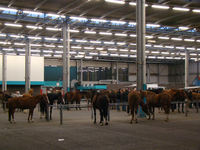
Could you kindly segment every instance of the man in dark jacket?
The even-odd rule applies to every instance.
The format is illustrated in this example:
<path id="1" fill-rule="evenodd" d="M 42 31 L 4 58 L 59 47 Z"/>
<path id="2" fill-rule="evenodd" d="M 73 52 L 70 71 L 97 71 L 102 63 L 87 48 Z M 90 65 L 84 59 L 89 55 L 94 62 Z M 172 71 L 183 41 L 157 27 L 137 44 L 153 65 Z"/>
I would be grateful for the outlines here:
<path id="1" fill-rule="evenodd" d="M 128 102 L 128 96 L 129 92 L 127 88 L 126 88 L 123 94 L 123 98 L 124 102 Z M 129 106 L 127 106 L 127 113 L 129 113 Z M 126 107 L 125 110 L 126 112 Z"/>

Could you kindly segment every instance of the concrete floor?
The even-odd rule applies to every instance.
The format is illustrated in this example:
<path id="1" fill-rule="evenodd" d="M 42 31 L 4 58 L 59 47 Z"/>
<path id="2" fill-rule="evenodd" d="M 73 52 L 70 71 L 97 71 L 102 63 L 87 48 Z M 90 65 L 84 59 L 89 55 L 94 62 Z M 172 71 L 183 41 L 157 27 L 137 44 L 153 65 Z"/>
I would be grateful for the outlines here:
<path id="1" fill-rule="evenodd" d="M 0 112 L 0 150 L 48 150 L 67 149 L 74 150 L 78 149 L 85 150 L 96 150 L 100 149 L 109 150 L 123 150 L 127 149 L 140 150 L 200 150 L 200 113 L 196 113 L 196 109 L 190 109 L 187 117 L 183 114 L 170 114 L 169 116 L 170 122 L 165 122 L 165 114 L 156 112 L 155 116 L 155 120 L 148 120 L 145 118 L 138 118 L 138 123 L 129 124 L 130 116 L 125 112 L 118 112 L 115 110 L 111 110 L 110 121 L 108 126 L 100 126 L 98 123 L 93 125 L 93 121 L 91 118 L 91 112 L 86 108 L 79 110 L 72 109 L 69 111 L 63 109 L 63 124 L 60 126 L 59 109 L 53 109 L 53 120 L 47 122 L 43 119 L 39 119 L 39 113 L 37 107 L 34 112 L 34 123 L 27 123 L 27 114 L 20 112 L 16 112 L 15 115 L 16 124 L 10 124 L 8 121 L 8 113 L 4 113 L 1 107 Z M 99 123 L 99 113 L 97 113 L 97 120 Z"/>

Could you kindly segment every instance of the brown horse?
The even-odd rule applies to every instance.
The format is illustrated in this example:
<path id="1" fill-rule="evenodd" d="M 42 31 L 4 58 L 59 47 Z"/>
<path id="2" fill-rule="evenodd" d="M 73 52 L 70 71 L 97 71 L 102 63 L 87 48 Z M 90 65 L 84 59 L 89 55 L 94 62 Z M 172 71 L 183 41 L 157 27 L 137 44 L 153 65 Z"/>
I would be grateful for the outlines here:
<path id="1" fill-rule="evenodd" d="M 33 89 L 31 89 L 27 92 L 29 93 L 24 93 L 22 96 L 23 98 L 33 96 Z"/>
<path id="2" fill-rule="evenodd" d="M 105 125 L 108 125 L 107 119 L 108 115 L 109 99 L 108 96 L 104 93 L 98 93 L 96 94 L 95 94 L 92 101 L 94 112 L 94 124 L 96 124 L 96 109 L 99 109 L 100 113 L 100 124 L 102 127 L 103 123 L 103 117 L 105 120 Z"/>
<path id="3" fill-rule="evenodd" d="M 133 120 L 135 120 L 135 123 L 138 123 L 137 118 L 137 112 L 139 104 L 141 106 L 143 111 L 148 115 L 149 115 L 148 109 L 147 105 L 143 102 L 140 96 L 139 92 L 135 91 L 131 91 L 128 95 L 128 98 L 129 108 L 132 116 L 130 122 L 131 124 Z M 134 114 L 135 114 L 135 118 L 134 118 Z"/>
<path id="4" fill-rule="evenodd" d="M 74 92 L 67 92 L 64 97 L 65 101 L 67 101 L 67 104 L 70 104 L 70 101 L 72 105 L 75 100 L 76 104 L 79 104 L 79 108 L 81 111 L 80 105 L 81 99 L 83 96 L 87 96 L 86 97 L 88 100 L 90 96 L 90 93 L 88 92 L 80 92 L 78 91 Z M 76 108 L 77 110 L 77 105 Z"/>
<path id="5" fill-rule="evenodd" d="M 185 99 L 188 99 L 187 95 L 184 90 L 180 89 L 171 89 L 169 90 L 163 90 L 163 93 L 166 93 L 170 95 L 171 97 L 171 101 L 185 101 Z M 174 113 L 174 109 L 176 104 L 171 104 L 172 108 L 172 112 Z M 180 114 L 180 104 L 178 104 L 178 111 Z M 184 114 L 184 108 L 182 104 L 182 111 Z"/>
<path id="6" fill-rule="evenodd" d="M 169 117 L 168 116 L 170 112 L 171 100 L 171 96 L 169 94 L 163 93 L 156 94 L 156 93 L 149 91 L 142 91 L 144 90 L 140 91 L 140 94 L 141 98 L 146 97 L 146 104 L 148 105 L 149 111 L 150 113 L 151 111 L 151 106 L 153 109 L 153 116 L 152 120 L 156 119 L 155 118 L 155 114 L 154 109 L 156 107 L 162 107 L 164 109 L 167 116 L 165 120 L 167 122 L 169 121 Z M 150 119 L 150 114 L 149 112 L 149 118 L 147 119 Z"/>
<path id="7" fill-rule="evenodd" d="M 30 122 L 30 116 L 31 118 L 32 123 L 33 121 L 33 112 L 37 104 L 41 101 L 45 101 L 46 103 L 50 103 L 49 102 L 48 98 L 46 94 L 41 94 L 31 97 L 21 98 L 23 97 L 14 97 L 8 100 L 9 112 L 9 119 L 10 123 L 12 123 L 11 119 L 11 115 L 12 115 L 12 119 L 15 124 L 16 122 L 14 120 L 14 113 L 16 108 L 25 109 L 29 109 L 28 122 Z"/>

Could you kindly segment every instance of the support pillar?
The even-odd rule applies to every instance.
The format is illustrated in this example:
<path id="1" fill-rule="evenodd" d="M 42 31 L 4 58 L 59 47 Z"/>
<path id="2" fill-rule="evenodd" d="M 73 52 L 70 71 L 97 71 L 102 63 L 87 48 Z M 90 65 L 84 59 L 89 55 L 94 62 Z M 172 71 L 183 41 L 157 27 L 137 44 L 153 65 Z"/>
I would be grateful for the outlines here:
<path id="1" fill-rule="evenodd" d="M 188 87 L 189 85 L 189 79 L 188 81 L 189 73 L 189 69 L 188 71 L 189 65 L 189 57 L 187 49 L 185 52 L 185 87 Z"/>
<path id="2" fill-rule="evenodd" d="M 145 14 L 145 0 L 137 0 L 136 3 L 137 3 L 136 8 L 136 19 L 137 27 L 136 25 L 137 41 L 137 76 L 137 91 L 142 90 L 146 90 L 146 67 L 145 50 L 145 33 L 146 27 Z M 142 110 L 140 106 L 139 110 L 138 117 L 144 117 L 146 116 L 144 112 Z M 144 102 L 146 102 L 146 99 L 144 99 Z"/>
<path id="3" fill-rule="evenodd" d="M 81 58 L 81 64 L 80 68 L 81 66 L 80 72 L 81 70 L 81 77 L 80 78 L 81 84 L 82 86 L 83 78 L 83 60 Z"/>
<path id="4" fill-rule="evenodd" d="M 1 51 L 3 52 L 2 59 L 2 91 L 7 91 L 7 77 L 6 79 L 7 71 L 7 56 L 5 51 Z"/>
<path id="5" fill-rule="evenodd" d="M 119 81 L 118 74 L 118 61 L 116 61 L 116 77 L 117 83 L 118 85 L 118 79 Z"/>
<path id="6" fill-rule="evenodd" d="M 27 38 L 26 41 L 26 45 L 25 60 L 25 93 L 28 93 L 28 91 L 30 88 L 30 62 L 31 56 L 30 58 L 31 54 L 30 48 L 31 50 L 30 43 L 30 42 Z"/>

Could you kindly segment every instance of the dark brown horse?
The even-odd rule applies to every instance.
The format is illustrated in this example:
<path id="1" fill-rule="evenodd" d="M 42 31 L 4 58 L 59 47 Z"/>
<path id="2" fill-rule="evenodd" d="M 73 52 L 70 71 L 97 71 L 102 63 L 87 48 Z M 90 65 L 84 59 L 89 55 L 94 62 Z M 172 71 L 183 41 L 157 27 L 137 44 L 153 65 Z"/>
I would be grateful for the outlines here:
<path id="1" fill-rule="evenodd" d="M 146 97 L 146 104 L 148 105 L 149 111 L 150 112 L 151 112 L 151 108 L 153 108 L 153 116 L 152 120 L 156 119 L 155 118 L 155 114 L 154 109 L 156 107 L 160 107 L 164 109 L 167 116 L 165 120 L 167 123 L 169 120 L 169 116 L 168 116 L 170 112 L 171 100 L 171 96 L 169 94 L 163 93 L 156 94 L 156 93 L 149 91 L 142 91 L 144 90 L 140 91 L 140 94 L 141 98 Z M 150 119 L 150 114 L 149 112 L 149 118 L 147 119 Z"/>
<path id="2" fill-rule="evenodd" d="M 149 115 L 148 109 L 147 105 L 143 102 L 140 96 L 139 92 L 135 91 L 131 91 L 128 95 L 128 98 L 129 108 L 132 116 L 130 122 L 131 124 L 133 120 L 135 120 L 135 123 L 138 123 L 137 118 L 137 112 L 139 104 L 141 106 L 143 111 L 148 115 Z M 135 114 L 135 118 L 134 118 L 134 114 Z"/>
<path id="3" fill-rule="evenodd" d="M 180 89 L 171 89 L 169 90 L 163 90 L 163 93 L 166 93 L 170 95 L 171 97 L 171 101 L 185 101 L 185 99 L 188 99 L 187 95 L 184 90 Z M 174 113 L 175 105 L 177 104 L 171 104 L 172 107 L 171 108 L 173 113 Z M 178 111 L 180 114 L 180 102 L 178 105 Z M 184 106 L 182 103 L 182 111 L 184 114 Z"/>
<path id="4" fill-rule="evenodd" d="M 11 118 L 12 115 L 12 119 L 15 124 L 14 117 L 14 113 L 16 108 L 23 109 L 29 109 L 28 122 L 30 122 L 30 118 L 33 123 L 33 112 L 37 104 L 41 101 L 45 101 L 46 103 L 50 103 L 49 102 L 48 98 L 46 94 L 41 94 L 31 97 L 21 98 L 23 97 L 14 97 L 8 100 L 9 114 L 9 119 L 10 123 L 12 123 Z"/>
<path id="5" fill-rule="evenodd" d="M 100 113 L 100 124 L 102 127 L 103 123 L 103 117 L 105 120 L 105 125 L 108 125 L 107 119 L 108 115 L 109 99 L 108 96 L 104 93 L 98 93 L 96 94 L 95 94 L 92 101 L 94 112 L 94 124 L 96 124 L 96 109 L 99 109 Z"/>
<path id="6" fill-rule="evenodd" d="M 72 105 L 74 101 L 79 105 L 79 108 L 81 111 L 80 105 L 81 99 L 83 96 L 87 96 L 86 97 L 88 100 L 90 96 L 90 93 L 88 92 L 81 92 L 78 91 L 74 92 L 67 92 L 64 97 L 64 98 L 68 105 L 69 104 L 71 103 Z M 78 106 L 76 106 L 76 110 L 77 108 Z"/>

